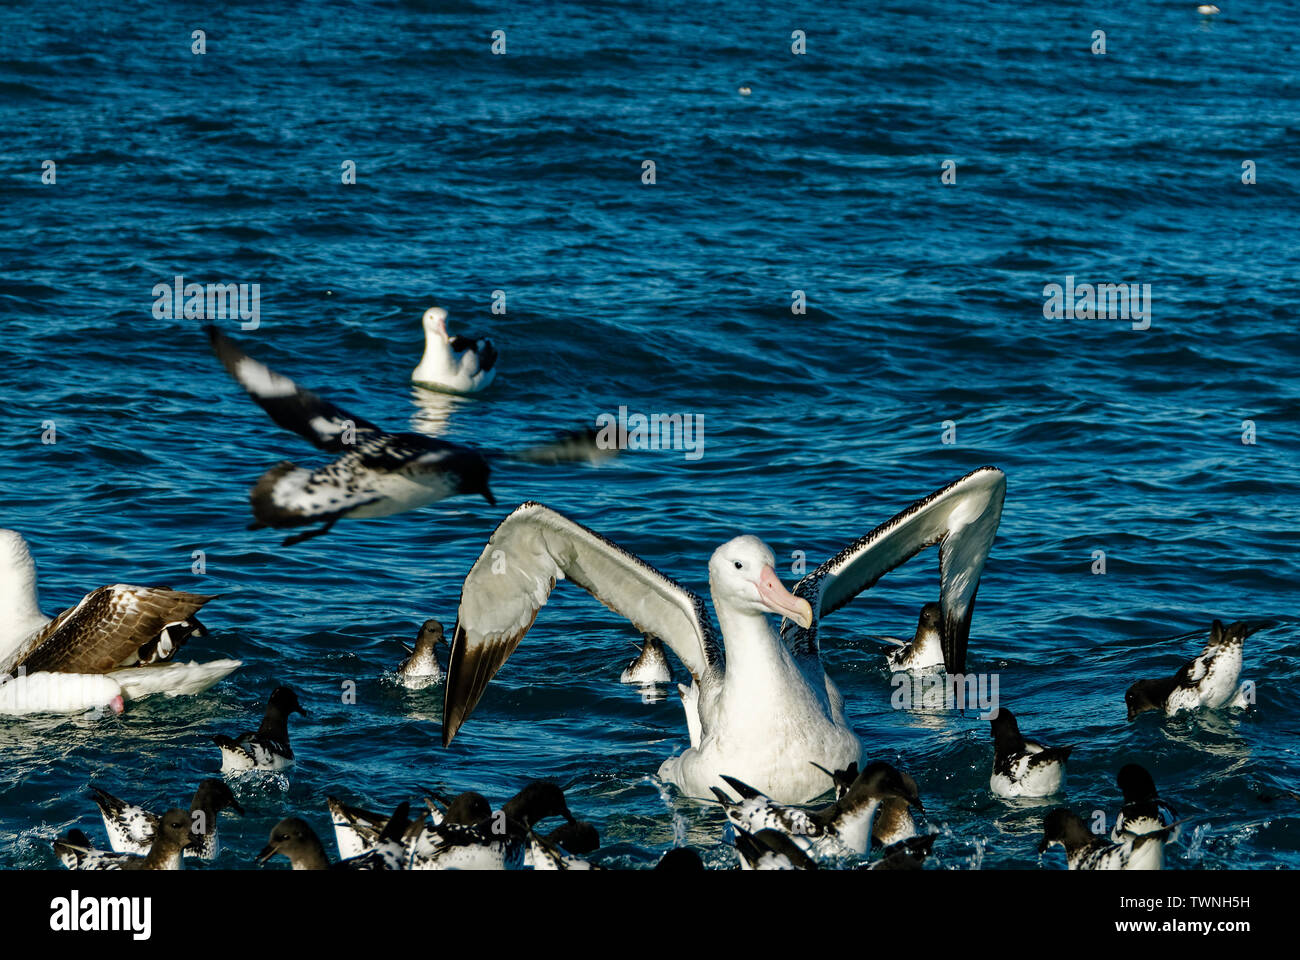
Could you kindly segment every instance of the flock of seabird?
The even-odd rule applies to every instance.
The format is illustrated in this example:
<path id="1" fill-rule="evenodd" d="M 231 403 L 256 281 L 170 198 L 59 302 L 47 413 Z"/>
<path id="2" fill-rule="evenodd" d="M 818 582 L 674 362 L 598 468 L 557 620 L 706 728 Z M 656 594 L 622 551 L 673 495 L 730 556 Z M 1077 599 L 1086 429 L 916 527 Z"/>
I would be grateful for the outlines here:
<path id="1" fill-rule="evenodd" d="M 820 647 L 821 622 L 919 552 L 937 545 L 940 562 L 939 600 L 923 605 L 912 640 L 891 639 L 885 663 L 895 672 L 964 674 L 975 596 L 1001 517 L 1007 477 L 996 467 L 982 467 L 920 499 L 855 541 L 788 588 L 779 580 L 773 550 L 755 536 L 741 535 L 714 550 L 707 567 L 713 616 L 702 598 L 597 532 L 539 502 L 525 502 L 501 520 L 465 577 L 444 673 L 436 650 L 446 640 L 441 622 L 426 620 L 397 671 L 398 682 L 414 690 L 444 681 L 443 745 L 455 738 L 560 581 L 568 579 L 629 621 L 644 640 L 619 680 L 640 686 L 672 683 L 671 651 L 690 679 L 678 685 L 690 745 L 660 765 L 657 775 L 687 798 L 719 805 L 743 869 L 804 869 L 847 865 L 865 869 L 919 869 L 938 836 L 915 823 L 924 810 L 916 780 L 885 762 L 866 762 L 862 743 L 845 720 L 842 695 L 823 669 Z M 101 587 L 53 619 L 40 612 L 31 552 L 17 531 L 0 531 L 0 687 L 0 714 L 121 710 L 140 696 L 199 694 L 240 666 L 239 661 L 180 662 L 177 653 L 207 633 L 196 615 L 213 597 L 164 588 L 117 584 Z M 592 431 L 578 430 L 513 454 L 478 449 L 418 433 L 392 433 L 340 408 L 251 357 L 232 338 L 209 326 L 210 346 L 228 373 L 275 422 L 334 458 L 314 468 L 283 462 L 267 470 L 250 491 L 254 529 L 312 527 L 284 541 L 286 545 L 325 533 L 340 519 L 386 516 L 458 495 L 478 495 L 496 504 L 488 483 L 491 460 L 542 462 L 596 460 Z M 340 858 L 332 864 L 317 833 L 299 816 L 277 822 L 258 861 L 284 856 L 297 869 L 590 869 L 600 839 L 593 826 L 573 816 L 558 785 L 538 780 L 497 809 L 472 790 L 446 801 L 427 795 L 417 816 L 407 800 L 385 815 L 328 799 Z M 93 787 L 111 850 L 97 849 L 80 829 L 54 841 L 56 855 L 74 869 L 176 869 L 186 857 L 215 858 L 219 815 L 243 810 L 224 779 L 202 781 L 189 808 L 153 813 Z M 1117 775 L 1124 803 L 1111 834 L 1096 834 L 1072 810 L 1057 807 L 1045 817 L 1041 849 L 1062 845 L 1069 869 L 1150 869 L 1162 866 L 1164 845 L 1178 838 L 1180 823 L 1144 768 L 1129 763 Z M 1138 680 L 1124 696 L 1129 717 L 1246 706 L 1239 678 L 1248 624 L 1214 622 L 1204 651 L 1169 678 Z M 1062 793 L 1071 746 L 1048 747 L 1024 736 L 1012 711 L 995 705 L 990 721 L 993 747 L 989 788 L 998 798 L 1049 797 Z M 422 315 L 427 348 L 411 379 L 419 385 L 457 394 L 483 390 L 496 376 L 498 353 L 489 338 L 449 335 L 445 311 L 434 306 Z M 283 685 L 272 691 L 258 730 L 214 737 L 225 778 L 292 767 L 289 717 L 305 712 L 295 691 Z M 683 846 L 664 856 L 662 869 L 702 869 L 699 856 Z M 565 823 L 544 836 L 536 825 L 555 816 Z"/>

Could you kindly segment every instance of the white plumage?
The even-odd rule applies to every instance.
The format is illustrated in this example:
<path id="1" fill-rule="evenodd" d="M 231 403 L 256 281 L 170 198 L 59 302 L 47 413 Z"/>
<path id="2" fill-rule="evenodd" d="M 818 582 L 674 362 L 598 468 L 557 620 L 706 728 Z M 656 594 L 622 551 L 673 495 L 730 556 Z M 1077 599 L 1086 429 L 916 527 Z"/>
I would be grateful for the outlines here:
<path id="1" fill-rule="evenodd" d="M 950 670 L 963 671 L 973 598 L 1000 516 L 1006 477 L 996 468 L 982 468 L 917 502 L 830 559 L 788 592 L 776 577 L 774 553 L 755 536 L 739 536 L 716 550 L 709 563 L 710 588 L 726 652 L 701 599 L 636 557 L 587 528 L 538 503 L 524 503 L 498 526 L 464 582 L 449 666 L 444 713 L 444 743 L 449 743 L 479 700 L 487 684 L 527 632 L 557 581 L 570 578 L 645 634 L 656 637 L 669 646 L 693 677 L 683 696 L 693 745 L 682 754 L 664 761 L 658 774 L 691 797 L 705 797 L 712 787 L 725 788 L 724 774 L 734 776 L 780 802 L 809 802 L 827 789 L 824 777 L 811 764 L 838 770 L 861 760 L 861 743 L 845 722 L 841 696 L 822 668 L 818 639 L 818 620 L 839 608 L 928 545 L 940 545 L 942 645 Z M 780 637 L 766 619 L 773 612 L 788 621 Z M 700 719 L 697 739 L 690 711 Z"/>

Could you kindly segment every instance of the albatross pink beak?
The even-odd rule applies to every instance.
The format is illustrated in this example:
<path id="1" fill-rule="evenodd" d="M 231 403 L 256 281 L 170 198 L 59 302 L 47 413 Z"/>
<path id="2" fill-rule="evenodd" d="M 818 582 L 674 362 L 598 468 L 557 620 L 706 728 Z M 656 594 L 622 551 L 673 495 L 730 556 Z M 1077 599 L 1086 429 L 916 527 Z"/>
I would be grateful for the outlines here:
<path id="1" fill-rule="evenodd" d="M 772 612 L 787 618 L 806 629 L 811 626 L 813 617 L 811 606 L 807 601 L 792 594 L 787 590 L 771 567 L 763 567 L 758 582 L 758 591 L 763 605 Z"/>

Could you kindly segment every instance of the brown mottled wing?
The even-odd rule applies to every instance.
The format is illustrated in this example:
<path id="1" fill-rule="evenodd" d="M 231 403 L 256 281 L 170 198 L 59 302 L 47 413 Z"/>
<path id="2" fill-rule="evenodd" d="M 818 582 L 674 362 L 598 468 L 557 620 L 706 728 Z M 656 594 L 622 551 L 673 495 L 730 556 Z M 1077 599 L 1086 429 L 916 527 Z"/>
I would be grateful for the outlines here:
<path id="1" fill-rule="evenodd" d="M 939 544 L 940 576 L 941 639 L 946 668 L 951 673 L 963 673 L 974 601 L 986 559 L 998 529 L 1007 481 L 1003 472 L 995 467 L 982 467 L 919 500 L 838 553 L 796 584 L 793 593 L 807 600 L 814 610 L 814 625 L 806 629 L 787 621 L 783 626 L 783 637 L 796 657 L 819 656 L 818 630 L 821 618 L 844 606 L 886 574 L 930 546 Z"/>
<path id="2" fill-rule="evenodd" d="M 628 619 L 643 634 L 656 636 L 669 646 L 706 691 L 721 677 L 723 660 L 721 644 L 701 599 L 629 552 L 591 530 L 536 502 L 525 502 L 500 523 L 465 579 L 453 638 L 444 697 L 443 742 L 448 744 L 473 710 L 493 676 L 514 651 L 548 599 L 556 581 L 567 578 L 588 591 L 605 606 Z"/>
<path id="3" fill-rule="evenodd" d="M 32 651 L 19 665 L 29 673 L 44 671 L 71 673 L 103 673 L 118 667 L 144 644 L 153 639 L 169 624 L 189 619 L 212 597 L 160 588 L 116 584 L 100 588 L 86 595 L 77 606 L 63 612 L 43 629 L 34 642 Z"/>

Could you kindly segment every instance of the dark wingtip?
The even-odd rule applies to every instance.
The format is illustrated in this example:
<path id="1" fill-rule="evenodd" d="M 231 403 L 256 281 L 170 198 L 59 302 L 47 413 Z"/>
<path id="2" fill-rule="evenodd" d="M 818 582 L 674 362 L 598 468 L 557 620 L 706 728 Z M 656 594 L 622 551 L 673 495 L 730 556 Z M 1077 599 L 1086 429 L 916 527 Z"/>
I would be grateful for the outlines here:
<path id="1" fill-rule="evenodd" d="M 759 791 L 740 780 L 726 775 L 719 775 L 742 799 L 749 799 L 763 795 Z"/>
<path id="2" fill-rule="evenodd" d="M 444 716 L 442 726 L 442 735 L 441 739 L 443 748 L 447 748 L 455 737 L 462 722 L 444 703 Z"/>

